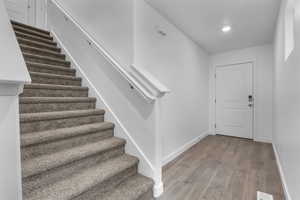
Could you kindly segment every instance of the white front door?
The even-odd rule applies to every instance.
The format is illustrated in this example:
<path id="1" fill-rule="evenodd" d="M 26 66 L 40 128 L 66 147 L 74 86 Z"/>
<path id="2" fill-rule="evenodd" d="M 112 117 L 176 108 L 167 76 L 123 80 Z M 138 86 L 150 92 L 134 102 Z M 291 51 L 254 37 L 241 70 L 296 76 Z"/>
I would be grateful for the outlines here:
<path id="1" fill-rule="evenodd" d="M 239 137 L 253 139 L 253 63 L 245 63 L 243 64 L 237 64 L 217 67 L 216 70 L 216 133 L 218 134 Z"/>

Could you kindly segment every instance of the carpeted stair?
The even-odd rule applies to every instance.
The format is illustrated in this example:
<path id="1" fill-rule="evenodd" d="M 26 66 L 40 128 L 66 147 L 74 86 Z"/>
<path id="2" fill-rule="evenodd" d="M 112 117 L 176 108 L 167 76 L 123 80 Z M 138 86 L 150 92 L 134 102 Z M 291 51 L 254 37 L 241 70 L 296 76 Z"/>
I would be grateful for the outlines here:
<path id="1" fill-rule="evenodd" d="M 49 32 L 13 21 L 11 22 L 32 79 L 32 84 L 25 85 L 23 93 L 20 97 L 21 154 L 22 162 L 23 200 L 30 200 L 149 200 L 153 199 L 152 194 L 153 181 L 137 173 L 138 159 L 125 153 L 124 149 L 126 141 L 122 139 L 114 137 L 114 124 L 104 121 L 105 110 L 96 108 L 96 99 L 88 96 L 88 88 L 81 86 L 81 78 L 75 76 L 76 72 L 57 46 Z"/>

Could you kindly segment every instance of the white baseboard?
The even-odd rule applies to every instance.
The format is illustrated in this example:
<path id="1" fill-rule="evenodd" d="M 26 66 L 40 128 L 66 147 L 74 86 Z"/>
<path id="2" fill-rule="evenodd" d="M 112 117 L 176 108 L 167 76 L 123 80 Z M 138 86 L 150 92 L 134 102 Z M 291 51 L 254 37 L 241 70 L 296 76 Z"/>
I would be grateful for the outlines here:
<path id="1" fill-rule="evenodd" d="M 268 138 L 254 138 L 254 141 L 258 142 L 267 143 L 272 143 L 272 140 Z"/>
<path id="2" fill-rule="evenodd" d="M 279 171 L 281 179 L 283 186 L 284 193 L 285 197 L 285 200 L 292 200 L 292 199 L 288 190 L 288 189 L 285 177 L 284 175 L 282 166 L 280 160 L 279 154 L 276 148 L 276 146 L 274 143 L 272 144 L 274 152 L 276 159 L 277 164 Z"/>
<path id="3" fill-rule="evenodd" d="M 164 158 L 163 161 L 163 166 L 167 164 L 175 159 L 183 153 L 199 142 L 204 138 L 209 135 L 210 135 L 210 132 L 208 131 L 206 131 L 201 134 L 201 135 L 185 144 L 182 146 L 177 150 L 172 153 Z"/>

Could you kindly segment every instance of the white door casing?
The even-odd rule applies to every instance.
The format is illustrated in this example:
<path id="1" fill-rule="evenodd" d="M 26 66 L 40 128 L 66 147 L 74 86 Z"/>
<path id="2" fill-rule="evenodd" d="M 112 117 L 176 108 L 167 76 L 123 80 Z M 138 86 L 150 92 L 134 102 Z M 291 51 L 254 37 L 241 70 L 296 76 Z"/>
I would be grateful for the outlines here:
<path id="1" fill-rule="evenodd" d="M 218 134 L 239 137 L 253 139 L 253 96 L 254 98 L 253 89 L 253 62 L 248 62 L 246 63 L 236 64 L 221 66 L 216 67 L 216 133 Z"/>

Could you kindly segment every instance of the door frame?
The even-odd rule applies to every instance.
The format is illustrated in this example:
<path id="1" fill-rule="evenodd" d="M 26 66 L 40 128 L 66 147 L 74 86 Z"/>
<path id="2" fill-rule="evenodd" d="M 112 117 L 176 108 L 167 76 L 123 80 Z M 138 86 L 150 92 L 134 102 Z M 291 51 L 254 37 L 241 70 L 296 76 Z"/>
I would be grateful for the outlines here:
<path id="1" fill-rule="evenodd" d="M 252 127 L 252 138 L 255 142 L 256 140 L 256 104 L 257 100 L 256 89 L 256 78 L 255 74 L 256 70 L 256 59 L 250 59 L 248 60 L 247 60 L 232 62 L 222 64 L 218 64 L 214 65 L 213 76 L 214 82 L 213 80 L 214 85 L 213 100 L 213 110 L 214 108 L 213 115 L 214 115 L 213 120 L 213 134 L 216 135 L 216 115 L 217 111 L 216 100 L 216 92 L 217 94 L 216 87 L 217 89 L 216 76 L 217 68 L 223 67 L 227 67 L 229 66 L 243 64 L 252 63 L 252 90 L 254 101 L 254 105 L 252 111 L 252 122 L 253 120 Z"/>

